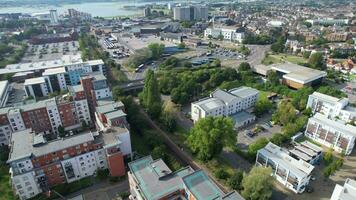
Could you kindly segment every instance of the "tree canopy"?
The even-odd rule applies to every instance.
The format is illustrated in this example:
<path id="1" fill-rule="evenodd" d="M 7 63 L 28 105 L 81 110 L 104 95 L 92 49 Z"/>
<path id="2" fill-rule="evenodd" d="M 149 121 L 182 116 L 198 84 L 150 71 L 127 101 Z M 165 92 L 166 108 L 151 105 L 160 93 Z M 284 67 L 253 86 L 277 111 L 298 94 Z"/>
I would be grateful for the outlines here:
<path id="1" fill-rule="evenodd" d="M 146 74 L 144 86 L 143 91 L 144 92 L 140 93 L 140 98 L 142 105 L 146 108 L 149 115 L 154 118 L 158 118 L 160 116 L 161 112 L 161 98 L 159 90 L 158 83 L 157 79 L 153 71 L 149 69 Z"/>
<path id="2" fill-rule="evenodd" d="M 247 200 L 267 200 L 271 198 L 272 194 L 272 188 L 273 180 L 271 177 L 272 169 L 270 168 L 257 167 L 253 167 L 249 173 L 243 178 L 242 185 L 244 189 L 243 188 L 242 195 Z"/>
<path id="3" fill-rule="evenodd" d="M 315 53 L 311 54 L 309 58 L 309 62 L 308 62 L 311 68 L 318 69 L 323 69 L 325 68 L 324 64 L 324 59 L 322 53 Z"/>
<path id="4" fill-rule="evenodd" d="M 230 146 L 236 144 L 236 134 L 234 130 L 234 124 L 231 118 L 219 117 L 207 117 L 199 120 L 194 126 L 191 130 L 188 137 L 188 144 L 194 153 L 196 153 L 199 159 L 205 161 L 210 160 L 214 157 L 220 154 L 224 146 Z"/>

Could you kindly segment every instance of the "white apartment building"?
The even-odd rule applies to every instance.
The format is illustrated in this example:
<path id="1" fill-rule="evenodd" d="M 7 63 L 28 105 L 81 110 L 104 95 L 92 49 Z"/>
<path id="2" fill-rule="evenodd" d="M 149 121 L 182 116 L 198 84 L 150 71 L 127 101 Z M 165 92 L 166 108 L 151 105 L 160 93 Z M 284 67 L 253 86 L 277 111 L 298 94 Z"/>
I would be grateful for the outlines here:
<path id="1" fill-rule="evenodd" d="M 42 192 L 42 191 L 38 186 L 37 182 L 34 180 L 36 180 L 36 176 L 34 171 L 29 171 L 21 174 L 17 175 L 14 176 L 12 172 L 11 175 L 13 176 L 11 176 L 13 187 L 16 188 L 15 193 L 21 200 L 23 200 L 31 198 Z"/>
<path id="2" fill-rule="evenodd" d="M 66 72 L 64 67 L 60 68 L 46 69 L 42 74 L 42 75 L 46 80 L 47 83 L 49 83 L 49 88 L 51 92 L 58 92 L 61 90 L 66 90 L 67 88 L 66 78 L 65 76 Z"/>
<path id="3" fill-rule="evenodd" d="M 8 116 L 9 122 L 13 131 L 21 131 L 26 129 L 21 113 L 19 108 L 15 108 L 13 109 L 9 109 L 8 112 Z"/>
<path id="4" fill-rule="evenodd" d="M 5 107 L 6 103 L 8 99 L 10 90 L 11 90 L 10 87 L 9 83 L 6 79 L 5 81 L 0 81 L 0 107 Z"/>
<path id="5" fill-rule="evenodd" d="M 51 24 L 54 24 L 52 25 L 58 24 L 59 20 L 59 19 L 58 15 L 57 10 L 51 10 L 49 12 L 50 16 L 50 20 Z"/>
<path id="6" fill-rule="evenodd" d="M 55 97 L 51 99 L 45 101 L 45 102 L 47 113 L 51 123 L 52 128 L 55 134 L 59 133 L 58 132 L 58 127 L 63 125 L 62 124 L 60 114 L 58 110 L 58 109 Z"/>
<path id="7" fill-rule="evenodd" d="M 47 83 L 45 78 L 43 77 L 38 77 L 36 78 L 26 79 L 24 83 L 25 91 L 27 96 L 29 97 L 31 96 L 35 98 L 37 97 L 41 97 L 48 96 L 48 95 L 50 92 L 49 86 Z"/>
<path id="8" fill-rule="evenodd" d="M 314 94 L 309 95 L 308 103 L 307 104 L 307 108 L 311 108 L 312 112 L 315 113 L 320 113 L 326 116 L 327 118 L 334 119 L 343 120 L 341 121 L 349 122 L 353 120 L 356 120 L 356 110 L 354 107 L 348 106 L 349 102 L 347 98 L 343 98 L 341 99 L 320 93 L 316 92 L 312 93 Z"/>
<path id="9" fill-rule="evenodd" d="M 343 186 L 336 184 L 332 195 L 330 199 L 331 200 L 352 200 L 356 199 L 356 181 L 349 178 L 347 178 Z"/>
<path id="10" fill-rule="evenodd" d="M 247 87 L 240 87 L 226 91 L 218 89 L 211 93 L 210 97 L 202 99 L 196 102 L 191 103 L 191 117 L 193 120 L 195 122 L 202 118 L 209 116 L 229 116 L 252 107 L 257 102 L 259 91 L 255 89 Z"/>
<path id="11" fill-rule="evenodd" d="M 221 28 L 208 28 L 204 31 L 204 35 L 207 39 L 210 36 L 215 39 L 219 37 L 221 35 L 223 36 L 224 40 L 235 41 L 241 43 L 242 43 L 243 40 L 245 35 L 244 36 L 244 32 L 238 32 L 237 29 Z"/>
<path id="12" fill-rule="evenodd" d="M 1 125 L 0 128 L 0 146 L 5 146 L 9 144 L 11 139 L 12 130 L 10 125 L 8 124 L 6 125 Z"/>
<path id="13" fill-rule="evenodd" d="M 271 167 L 272 169 L 272 174 L 276 179 L 278 181 L 286 187 L 296 193 L 303 193 L 310 180 L 311 174 L 314 168 L 312 165 L 302 160 L 297 160 L 290 156 L 287 151 L 285 151 L 280 147 L 270 142 L 262 149 L 257 152 L 256 161 L 256 166 Z"/>
<path id="14" fill-rule="evenodd" d="M 82 99 L 84 100 L 75 100 L 75 102 L 76 114 L 79 120 L 80 121 L 84 121 L 89 125 L 91 123 L 91 119 L 90 114 L 89 107 L 87 99 Z"/>
<path id="15" fill-rule="evenodd" d="M 321 144 L 333 149 L 338 152 L 342 152 L 348 155 L 352 152 L 355 143 L 356 133 L 356 127 L 346 123 L 340 120 L 338 121 L 332 120 L 323 115 L 317 112 L 313 117 L 309 118 L 309 119 L 305 133 L 306 136 Z"/>

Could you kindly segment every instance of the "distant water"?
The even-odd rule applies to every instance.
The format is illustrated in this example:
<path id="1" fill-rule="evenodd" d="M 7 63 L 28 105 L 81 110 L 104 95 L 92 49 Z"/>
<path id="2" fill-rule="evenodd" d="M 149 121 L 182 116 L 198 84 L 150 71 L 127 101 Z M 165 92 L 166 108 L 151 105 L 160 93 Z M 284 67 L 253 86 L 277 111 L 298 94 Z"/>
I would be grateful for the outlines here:
<path id="1" fill-rule="evenodd" d="M 135 15 L 143 13 L 143 9 L 128 9 L 123 6 L 142 6 L 148 3 L 143 2 L 136 2 L 128 0 L 127 1 L 111 2 L 97 2 L 91 3 L 69 4 L 41 6 L 34 6 L 12 7 L 0 7 L 0 13 L 30 13 L 28 14 L 35 13 L 46 12 L 52 9 L 57 9 L 59 14 L 64 14 L 69 8 L 73 8 L 80 11 L 84 12 L 91 13 L 94 18 L 96 16 L 103 17 L 126 16 Z M 160 1 L 160 3 L 167 3 L 164 1 Z"/>

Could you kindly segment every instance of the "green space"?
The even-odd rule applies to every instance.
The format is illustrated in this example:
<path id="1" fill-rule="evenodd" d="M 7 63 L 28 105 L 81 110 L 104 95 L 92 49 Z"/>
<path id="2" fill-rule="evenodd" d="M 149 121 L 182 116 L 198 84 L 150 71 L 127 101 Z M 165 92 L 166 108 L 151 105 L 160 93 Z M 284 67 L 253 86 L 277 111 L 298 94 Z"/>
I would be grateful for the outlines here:
<path id="1" fill-rule="evenodd" d="M 296 64 L 303 64 L 308 63 L 308 60 L 302 57 L 294 55 L 282 54 L 269 54 L 263 59 L 262 64 L 268 65 L 276 63 L 290 62 Z"/>
<path id="2" fill-rule="evenodd" d="M 10 184 L 10 180 L 9 169 L 5 164 L 2 164 L 0 163 L 0 200 L 14 200 L 16 199 L 13 193 L 12 188 Z"/>

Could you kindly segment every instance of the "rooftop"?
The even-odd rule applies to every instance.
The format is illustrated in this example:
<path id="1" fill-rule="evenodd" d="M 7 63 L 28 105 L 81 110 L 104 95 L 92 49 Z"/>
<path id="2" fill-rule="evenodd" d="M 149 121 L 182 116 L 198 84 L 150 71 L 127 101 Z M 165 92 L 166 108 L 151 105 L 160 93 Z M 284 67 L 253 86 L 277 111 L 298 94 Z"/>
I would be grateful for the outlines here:
<path id="1" fill-rule="evenodd" d="M 105 102 L 107 103 L 100 106 L 97 106 L 96 109 L 97 112 L 103 114 L 115 111 L 124 107 L 123 103 L 120 101 L 116 102 L 112 101 L 107 101 L 109 102 Z"/>
<path id="2" fill-rule="evenodd" d="M 54 140 L 49 142 L 45 142 L 45 140 L 41 140 L 37 135 L 35 138 L 35 134 L 31 132 L 31 129 L 26 129 L 26 130 L 15 132 L 12 135 L 11 141 L 12 145 L 9 157 L 8 163 L 13 161 L 33 155 L 37 157 L 71 147 L 87 142 L 94 141 L 93 132 L 88 132 L 72 136 Z M 37 142 L 39 141 L 44 141 L 41 143 Z"/>
<path id="3" fill-rule="evenodd" d="M 225 106 L 224 102 L 216 98 L 206 98 L 202 99 L 198 101 L 193 103 L 194 104 L 201 107 L 201 108 L 207 112 L 211 110 Z"/>
<path id="4" fill-rule="evenodd" d="M 46 82 L 45 81 L 44 77 L 36 77 L 38 78 L 34 78 L 26 79 L 24 83 L 25 87 L 27 85 L 42 84 Z"/>
<path id="5" fill-rule="evenodd" d="M 315 98 L 320 99 L 324 101 L 332 103 L 336 103 L 340 101 L 340 99 L 335 97 L 331 96 L 321 93 L 317 92 L 313 92 L 313 94 L 309 95 Z"/>
<path id="6" fill-rule="evenodd" d="M 345 182 L 344 186 L 342 186 L 338 184 L 336 185 L 331 198 L 330 200 L 352 200 L 356 199 L 356 181 L 349 178 L 347 178 Z"/>
<path id="7" fill-rule="evenodd" d="M 270 142 L 262 149 L 258 151 L 260 153 L 272 160 L 279 165 L 284 166 L 282 167 L 288 170 L 289 170 L 295 175 L 299 177 L 305 177 L 310 175 L 314 168 L 312 165 L 302 160 L 297 160 L 292 157 L 288 155 L 288 153 L 284 151 L 278 146 Z"/>
<path id="8" fill-rule="evenodd" d="M 222 90 L 218 88 L 218 89 L 215 90 L 215 91 L 211 93 L 211 97 L 214 97 L 228 103 L 234 100 L 240 98 L 224 90 Z"/>
<path id="9" fill-rule="evenodd" d="M 314 69 L 313 69 L 299 65 L 290 63 L 277 63 L 279 64 L 275 64 L 271 65 L 271 69 L 285 73 L 285 75 L 283 75 L 283 78 L 287 79 L 303 84 L 305 84 L 315 80 L 326 76 L 327 74 L 326 72 Z"/>
<path id="10" fill-rule="evenodd" d="M 259 94 L 259 91 L 253 88 L 249 87 L 241 86 L 243 87 L 236 88 L 229 90 L 230 93 L 236 96 L 241 98 L 245 98 L 253 95 Z"/>
<path id="11" fill-rule="evenodd" d="M 126 116 L 126 112 L 125 114 L 122 110 L 117 110 L 112 112 L 106 113 L 104 114 L 107 119 L 109 120 L 111 119 L 115 119 Z"/>
<path id="12" fill-rule="evenodd" d="M 255 117 L 254 115 L 244 111 L 240 111 L 242 112 L 239 112 L 235 114 L 230 116 L 235 122 L 243 122 L 248 119 L 254 118 Z"/>
<path id="13" fill-rule="evenodd" d="M 46 76 L 58 74 L 62 74 L 66 72 L 65 68 L 64 67 L 60 67 L 58 68 L 50 68 L 45 70 L 42 74 L 42 76 Z"/>
<path id="14" fill-rule="evenodd" d="M 342 132 L 340 133 L 347 134 L 352 136 L 356 136 L 356 126 L 353 126 L 349 124 L 346 124 L 342 121 L 337 121 L 329 119 L 325 116 L 319 113 L 316 113 L 314 116 L 309 119 L 309 120 L 317 122 L 317 123 L 325 125 L 331 127 L 337 131 Z"/>

